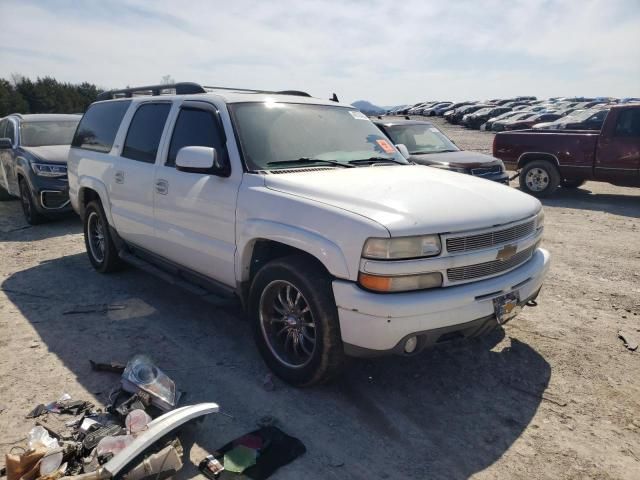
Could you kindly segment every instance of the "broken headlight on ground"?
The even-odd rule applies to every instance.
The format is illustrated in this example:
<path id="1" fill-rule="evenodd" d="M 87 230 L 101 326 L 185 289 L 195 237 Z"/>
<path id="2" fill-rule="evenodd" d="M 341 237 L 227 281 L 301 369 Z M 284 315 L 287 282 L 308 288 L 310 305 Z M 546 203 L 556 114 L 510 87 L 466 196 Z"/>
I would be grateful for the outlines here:
<path id="1" fill-rule="evenodd" d="M 124 390 L 130 393 L 136 393 L 143 392 L 149 395 L 151 404 L 164 411 L 168 411 L 176 407 L 180 397 L 180 392 L 176 390 L 175 383 L 163 372 L 154 364 L 150 358 L 144 355 L 135 355 L 128 363 L 122 375 L 121 383 Z"/>

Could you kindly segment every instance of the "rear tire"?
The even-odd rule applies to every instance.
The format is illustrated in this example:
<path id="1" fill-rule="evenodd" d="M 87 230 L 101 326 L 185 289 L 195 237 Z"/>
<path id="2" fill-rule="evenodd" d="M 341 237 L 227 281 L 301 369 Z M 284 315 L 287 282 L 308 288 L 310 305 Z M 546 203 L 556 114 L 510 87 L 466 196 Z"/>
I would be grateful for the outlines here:
<path id="1" fill-rule="evenodd" d="M 564 188 L 570 189 L 574 189 L 578 188 L 583 185 L 586 181 L 587 180 L 571 180 L 563 179 L 561 182 L 561 186 Z"/>
<path id="2" fill-rule="evenodd" d="M 24 216 L 28 224 L 33 225 L 37 225 L 46 221 L 46 217 L 37 211 L 34 199 L 31 191 L 27 182 L 24 178 L 20 178 L 19 183 L 20 198 Z"/>
<path id="3" fill-rule="evenodd" d="M 339 373 L 344 362 L 344 350 L 340 331 L 337 307 L 333 295 L 330 276 L 315 262 L 300 256 L 291 256 L 269 262 L 257 273 L 250 288 L 248 310 L 251 319 L 255 341 L 265 362 L 278 377 L 295 386 L 309 386 L 325 382 L 333 378 Z"/>
<path id="4" fill-rule="evenodd" d="M 90 262 L 97 271 L 101 273 L 107 273 L 119 270 L 122 267 L 123 263 L 119 256 L 109 230 L 109 225 L 100 202 L 96 201 L 91 201 L 87 206 L 85 210 L 83 221 L 85 245 Z"/>
<path id="5" fill-rule="evenodd" d="M 524 168 L 520 171 L 519 180 L 520 186 L 522 190 L 536 197 L 541 198 L 547 197 L 554 193 L 560 184 L 560 175 L 556 167 L 552 162 L 545 160 L 535 160 L 526 164 Z"/>

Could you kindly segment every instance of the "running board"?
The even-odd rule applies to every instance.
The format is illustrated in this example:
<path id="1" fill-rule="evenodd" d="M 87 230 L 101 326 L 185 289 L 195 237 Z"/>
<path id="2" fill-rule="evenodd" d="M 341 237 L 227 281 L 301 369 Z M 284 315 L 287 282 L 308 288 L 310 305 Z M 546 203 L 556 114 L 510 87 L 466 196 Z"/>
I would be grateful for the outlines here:
<path id="1" fill-rule="evenodd" d="M 118 253 L 119 257 L 127 263 L 170 284 L 178 287 L 216 306 L 221 307 L 235 306 L 239 304 L 236 296 L 228 292 L 215 293 L 180 276 L 179 272 L 173 273 L 164 270 L 124 249 L 121 249 Z"/>

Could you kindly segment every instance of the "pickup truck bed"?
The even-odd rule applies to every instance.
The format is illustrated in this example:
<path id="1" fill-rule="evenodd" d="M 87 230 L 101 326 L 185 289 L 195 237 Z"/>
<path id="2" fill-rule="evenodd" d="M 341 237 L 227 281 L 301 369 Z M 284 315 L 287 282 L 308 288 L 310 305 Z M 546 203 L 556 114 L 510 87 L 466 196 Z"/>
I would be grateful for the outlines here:
<path id="1" fill-rule="evenodd" d="M 498 133 L 495 137 L 493 147 L 493 155 L 503 161 L 507 167 L 520 171 L 520 183 L 522 188 L 529 193 L 539 197 L 549 196 L 559 186 L 570 188 L 578 187 L 587 180 L 608 182 L 616 185 L 633 186 L 640 186 L 640 103 L 613 107 L 607 116 L 600 132 L 590 131 L 566 130 L 549 131 L 531 130 Z"/>

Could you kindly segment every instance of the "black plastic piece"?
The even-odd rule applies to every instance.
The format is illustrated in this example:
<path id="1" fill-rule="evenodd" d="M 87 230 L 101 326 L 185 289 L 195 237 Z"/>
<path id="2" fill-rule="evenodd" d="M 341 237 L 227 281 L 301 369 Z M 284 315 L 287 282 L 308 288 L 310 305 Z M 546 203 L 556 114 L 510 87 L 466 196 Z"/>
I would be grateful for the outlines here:
<path id="1" fill-rule="evenodd" d="M 272 91 L 240 88 L 212 86 L 202 86 L 193 82 L 179 82 L 181 83 L 166 84 L 145 86 L 122 89 L 112 90 L 100 93 L 97 98 L 98 101 L 107 100 L 117 98 L 129 98 L 135 95 L 149 95 L 156 96 L 161 95 L 164 90 L 175 90 L 175 95 L 183 95 L 207 93 L 207 90 L 224 90 L 254 93 L 271 94 L 287 95 L 311 97 L 309 93 L 303 91 L 295 90 Z M 334 93 L 334 101 L 338 101 Z"/>
<path id="2" fill-rule="evenodd" d="M 145 86 L 107 91 L 99 94 L 97 98 L 98 101 L 116 98 L 128 98 L 134 96 L 134 94 L 143 95 L 148 95 L 150 91 L 152 96 L 162 95 L 161 94 L 163 90 L 175 90 L 175 95 L 182 95 L 206 93 L 206 91 L 201 85 L 191 82 L 179 82 L 181 83 L 168 84 Z"/>
<path id="3" fill-rule="evenodd" d="M 84 448 L 88 451 L 92 450 L 99 442 L 103 438 L 109 436 L 115 436 L 120 434 L 123 432 L 123 428 L 118 425 L 110 425 L 106 426 L 87 434 L 82 443 Z"/>

